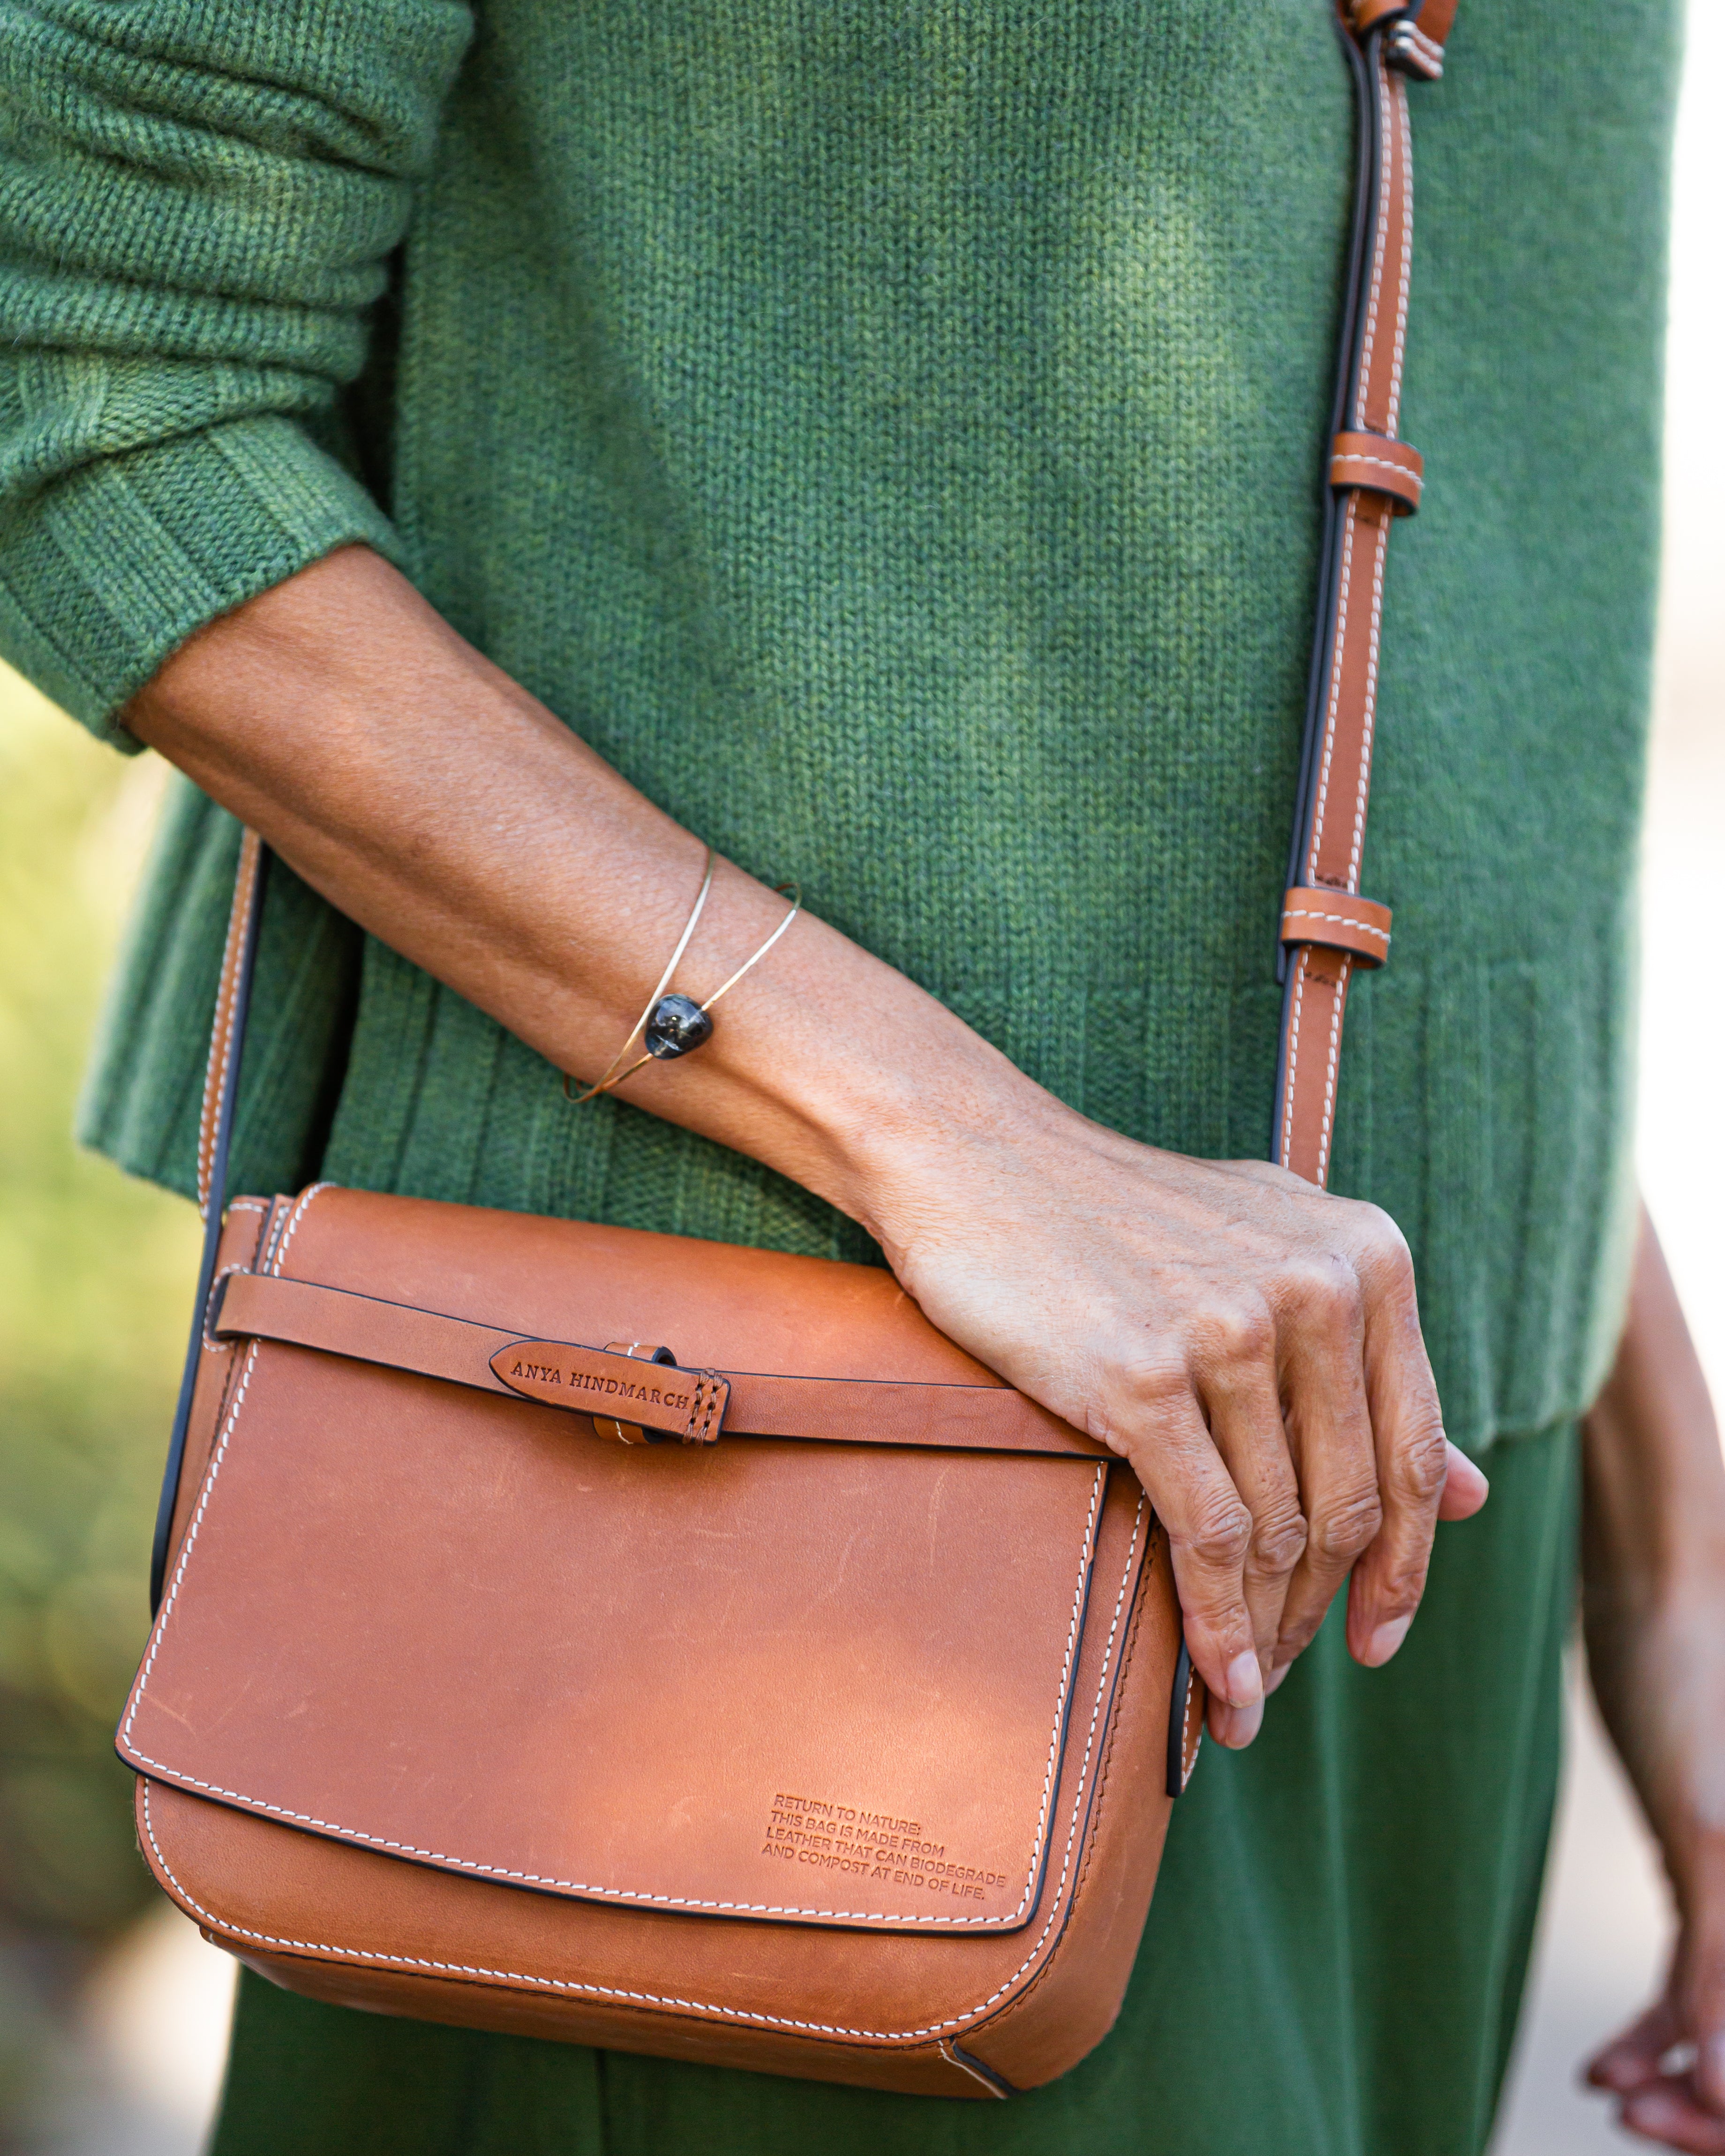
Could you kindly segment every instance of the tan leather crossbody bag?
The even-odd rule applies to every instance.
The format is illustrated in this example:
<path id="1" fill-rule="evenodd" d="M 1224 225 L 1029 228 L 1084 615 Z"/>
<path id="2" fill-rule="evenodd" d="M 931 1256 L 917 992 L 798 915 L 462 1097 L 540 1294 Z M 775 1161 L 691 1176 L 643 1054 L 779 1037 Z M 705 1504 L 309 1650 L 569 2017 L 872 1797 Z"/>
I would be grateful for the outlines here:
<path id="1" fill-rule="evenodd" d="M 195 1328 L 157 1532 L 155 1625 L 116 1740 L 136 1772 L 141 1845 L 160 1883 L 215 1942 L 293 1990 L 383 2012 L 918 2093 L 999 2097 L 1060 2075 L 1111 2026 L 1141 1939 L 1173 1801 L 1193 1765 L 1204 1704 L 1185 1657 L 1165 1540 L 1131 1471 L 936 1332 L 884 1270 L 318 1185 L 294 1198 L 222 1199 L 266 857 L 245 835 L 217 1009 L 198 1163 L 208 1231 Z M 1364 0 L 1344 38 L 1360 94 L 1360 187 L 1327 501 L 1327 536 L 1306 770 L 1281 941 L 1286 981 L 1275 1157 L 1322 1184 L 1328 1160 L 1337 1044 L 1351 969 L 1384 957 L 1389 915 L 1358 896 L 1384 541 L 1392 514 L 1418 500 L 1419 459 L 1395 438 L 1409 234 L 1406 74 L 1435 75 L 1450 0 L 1412 11 Z"/>

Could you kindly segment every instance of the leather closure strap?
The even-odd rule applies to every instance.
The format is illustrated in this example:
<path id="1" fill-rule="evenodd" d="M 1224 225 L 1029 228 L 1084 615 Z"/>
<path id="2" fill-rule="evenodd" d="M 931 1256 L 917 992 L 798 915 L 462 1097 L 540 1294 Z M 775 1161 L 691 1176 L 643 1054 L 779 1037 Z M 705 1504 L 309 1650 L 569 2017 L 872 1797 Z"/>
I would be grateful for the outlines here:
<path id="1" fill-rule="evenodd" d="M 1328 479 L 1332 488 L 1357 488 L 1390 496 L 1398 514 L 1412 515 L 1419 507 L 1423 485 L 1423 459 L 1410 445 L 1378 434 L 1343 432 L 1333 437 Z"/>
<path id="2" fill-rule="evenodd" d="M 1358 963 L 1369 968 L 1381 965 L 1387 957 L 1391 939 L 1391 913 L 1389 908 L 1358 896 L 1325 889 L 1295 888 L 1285 893 L 1281 931 L 1284 944 L 1309 944 L 1352 953 Z"/>
<path id="3" fill-rule="evenodd" d="M 264 1339 L 305 1348 L 591 1415 L 608 1437 L 622 1409 L 631 1424 L 697 1444 L 725 1435 L 1049 1455 L 1106 1460 L 1110 1451 L 1011 1388 L 719 1371 L 688 1372 L 575 1343 L 549 1342 L 317 1283 L 238 1270 L 223 1281 L 208 1331 L 214 1340 Z"/>

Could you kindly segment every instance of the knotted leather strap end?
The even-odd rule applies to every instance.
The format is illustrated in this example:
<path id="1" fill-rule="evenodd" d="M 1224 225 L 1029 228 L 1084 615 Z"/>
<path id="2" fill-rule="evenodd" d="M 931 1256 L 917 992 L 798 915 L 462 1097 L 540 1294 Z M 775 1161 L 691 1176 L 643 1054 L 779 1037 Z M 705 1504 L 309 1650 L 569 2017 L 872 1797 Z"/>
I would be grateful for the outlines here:
<path id="1" fill-rule="evenodd" d="M 1373 433 L 1343 432 L 1333 436 L 1328 478 L 1332 487 L 1360 489 L 1390 497 L 1397 515 L 1411 515 L 1419 510 L 1423 486 L 1423 459 L 1409 444 Z"/>
<path id="2" fill-rule="evenodd" d="M 1348 952 L 1362 965 L 1374 968 L 1384 964 L 1391 943 L 1391 909 L 1359 896 L 1322 887 L 1296 887 L 1285 892 L 1281 926 L 1281 940 L 1285 945 L 1309 944 Z"/>

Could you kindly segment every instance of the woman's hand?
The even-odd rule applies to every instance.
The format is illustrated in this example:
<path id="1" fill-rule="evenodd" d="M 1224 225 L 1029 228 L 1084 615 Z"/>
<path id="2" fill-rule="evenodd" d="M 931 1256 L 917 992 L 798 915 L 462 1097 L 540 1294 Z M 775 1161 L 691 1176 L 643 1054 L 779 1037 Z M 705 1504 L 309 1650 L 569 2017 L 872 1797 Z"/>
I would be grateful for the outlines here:
<path id="1" fill-rule="evenodd" d="M 1585 1425 L 1584 1609 L 1590 1673 L 1605 1721 L 1659 1841 L 1679 1914 L 1678 1936 L 1666 1983 L 1656 2003 L 1592 2060 L 1588 2079 L 1619 2097 L 1622 2123 L 1652 2140 L 1697 2156 L 1725 2156 L 1725 1468 L 1704 1381 L 1652 1228 L 1644 1215 L 1627 1325 L 1612 1376 Z"/>
<path id="2" fill-rule="evenodd" d="M 1485 1478 L 1445 1444 L 1403 1241 L 1382 1213 L 1323 1194 L 1269 1165 L 1199 1163 L 1123 1140 L 1063 1107 L 922 988 L 808 913 L 727 999 L 723 1020 L 698 1057 L 645 1067 L 627 1086 L 630 1101 L 760 1160 L 863 1221 L 931 1318 L 985 1363 L 1129 1457 L 1169 1530 L 1189 1636 L 1224 1743 L 1249 1743 L 1276 1678 L 1311 1636 L 1351 1569 L 1353 1650 L 1372 1665 L 1395 1651 L 1420 1598 L 1435 1517 L 1477 1510 Z M 398 572 L 359 547 L 316 564 L 193 637 L 128 707 L 128 725 L 249 824 L 332 904 L 568 1072 L 590 1081 L 608 1066 L 688 916 L 705 850 L 440 619 Z M 705 993 L 780 925 L 785 901 L 722 861 L 678 981 Z"/>
<path id="3" fill-rule="evenodd" d="M 933 1322 L 1014 1383 L 1129 1459 L 1168 1530 L 1189 1647 L 1212 1695 L 1211 1729 L 1224 1744 L 1249 1743 L 1261 1722 L 1264 1697 L 1317 1630 L 1337 1590 L 1352 1577 L 1348 1638 L 1356 1659 L 1371 1667 L 1388 1661 L 1404 1638 L 1422 1594 L 1436 1518 L 1469 1517 L 1486 1500 L 1485 1476 L 1447 1441 L 1420 1327 L 1407 1245 L 1378 1209 L 1332 1196 L 1266 1163 L 1204 1163 L 1145 1147 L 1088 1122 L 1036 1089 L 999 1084 L 978 1100 L 953 1102 L 936 1152 L 909 1146 L 866 1214 L 899 1276 Z"/>

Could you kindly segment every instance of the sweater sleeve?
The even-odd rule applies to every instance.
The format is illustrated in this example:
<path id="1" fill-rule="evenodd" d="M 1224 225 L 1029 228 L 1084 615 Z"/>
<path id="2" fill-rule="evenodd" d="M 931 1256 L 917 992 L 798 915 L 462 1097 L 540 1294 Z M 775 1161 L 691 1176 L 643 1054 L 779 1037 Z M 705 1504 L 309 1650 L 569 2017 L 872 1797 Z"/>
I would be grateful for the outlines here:
<path id="1" fill-rule="evenodd" d="M 389 519 L 338 454 L 341 392 L 364 365 L 368 316 L 407 225 L 413 184 L 429 166 L 439 109 L 472 29 L 465 0 L 0 0 L 0 654 L 99 734 L 131 746 L 113 715 L 193 630 L 341 544 L 359 539 L 399 557 Z"/>

